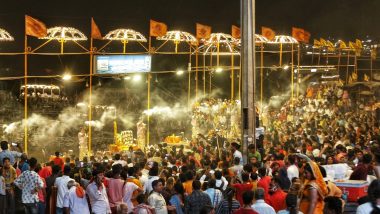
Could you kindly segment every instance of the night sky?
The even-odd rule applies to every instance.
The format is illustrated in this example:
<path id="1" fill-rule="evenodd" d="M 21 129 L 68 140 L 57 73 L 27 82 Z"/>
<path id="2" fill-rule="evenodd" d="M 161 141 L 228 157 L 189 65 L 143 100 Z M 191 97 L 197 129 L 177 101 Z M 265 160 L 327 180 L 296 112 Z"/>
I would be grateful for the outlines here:
<path id="1" fill-rule="evenodd" d="M 72 1 L 18 0 L 16 1 L 3 1 L 0 10 L 0 27 L 5 28 L 18 39 L 23 30 L 23 15 L 27 14 L 38 18 L 49 26 L 64 25 L 76 26 L 84 32 L 89 32 L 89 17 L 94 17 L 103 34 L 117 27 L 128 27 L 138 30 L 146 35 L 148 31 L 148 20 L 152 18 L 167 23 L 170 29 L 180 29 L 194 33 L 196 21 L 213 26 L 213 32 L 224 32 L 229 33 L 231 24 L 240 25 L 240 0 L 142 0 L 86 1 L 82 0 Z M 258 30 L 262 26 L 270 27 L 279 34 L 290 34 L 292 26 L 301 27 L 311 32 L 312 38 L 329 37 L 347 39 L 363 38 L 368 35 L 377 39 L 380 33 L 378 26 L 380 22 L 380 1 L 376 0 L 256 0 L 256 25 Z"/>

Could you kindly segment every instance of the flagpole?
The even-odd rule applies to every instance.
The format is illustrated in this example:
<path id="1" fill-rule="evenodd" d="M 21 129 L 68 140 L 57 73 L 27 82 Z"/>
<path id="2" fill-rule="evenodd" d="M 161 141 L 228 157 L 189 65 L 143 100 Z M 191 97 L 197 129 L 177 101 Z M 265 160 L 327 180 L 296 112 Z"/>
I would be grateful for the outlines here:
<path id="1" fill-rule="evenodd" d="M 150 108 L 150 78 L 151 80 L 150 75 L 150 73 L 148 73 L 147 76 L 147 108 L 148 112 Z M 150 144 L 150 114 L 147 114 L 147 146 L 151 145 Z"/>
<path id="2" fill-rule="evenodd" d="M 261 112 L 263 112 L 263 77 L 264 79 L 263 75 L 264 63 L 263 52 L 264 46 L 262 42 L 260 48 L 261 49 L 260 56 L 260 98 Z"/>
<path id="3" fill-rule="evenodd" d="M 212 72 L 214 71 L 209 71 L 209 95 L 211 94 L 211 90 L 212 86 L 211 87 L 212 81 Z M 213 64 L 213 56 L 211 52 L 210 55 L 210 66 L 208 67 L 212 68 Z"/>
<path id="4" fill-rule="evenodd" d="M 188 72 L 188 107 L 190 108 L 191 88 L 191 61 L 192 63 L 191 58 L 192 60 L 191 55 L 191 49 L 192 51 L 191 47 L 192 48 L 190 44 L 189 46 L 189 59 L 188 70 L 187 68 Z"/>
<path id="5" fill-rule="evenodd" d="M 297 62 L 297 98 L 299 97 L 300 83 L 300 68 L 299 70 L 300 64 L 300 45 L 298 45 Z"/>
<path id="6" fill-rule="evenodd" d="M 293 55 L 294 49 L 294 45 L 292 42 L 291 47 L 291 64 L 292 62 L 291 69 L 291 95 L 292 101 L 291 100 L 292 108 L 293 110 L 294 108 L 294 70 L 293 72 L 294 68 L 294 53 Z"/>
<path id="7" fill-rule="evenodd" d="M 88 155 L 91 155 L 92 153 L 92 128 L 91 124 L 92 118 L 92 89 L 93 71 L 93 40 L 92 33 L 91 31 L 90 44 L 90 66 L 89 85 L 89 98 L 88 115 L 89 125 L 88 134 Z M 92 25 L 91 23 L 91 27 L 92 29 Z"/>
<path id="8" fill-rule="evenodd" d="M 198 44 L 196 47 L 196 57 L 195 55 L 196 59 L 196 63 L 195 61 L 196 66 L 196 70 L 195 73 L 196 71 L 195 83 L 196 81 L 195 88 L 195 97 L 197 101 L 198 97 Z"/>
<path id="9" fill-rule="evenodd" d="M 231 100 L 234 100 L 234 56 L 235 55 L 231 54 L 231 77 L 230 75 L 231 79 Z"/>
<path id="10" fill-rule="evenodd" d="M 205 63 L 206 59 L 205 54 L 203 54 L 203 94 L 205 97 L 206 93 L 206 61 Z"/>
<path id="11" fill-rule="evenodd" d="M 24 152 L 27 153 L 28 151 L 28 100 L 27 93 L 28 95 L 27 84 L 27 79 L 28 73 L 27 60 L 28 52 L 27 41 L 27 37 L 26 30 L 25 28 L 24 43 L 24 121 L 25 119 L 24 126 Z"/>
<path id="12" fill-rule="evenodd" d="M 347 53 L 347 60 L 346 75 L 346 84 L 348 84 L 348 78 L 349 68 L 350 54 L 351 50 L 349 49 Z"/>
<path id="13" fill-rule="evenodd" d="M 280 41 L 280 54 L 279 65 L 281 68 L 282 64 L 282 57 L 283 45 Z"/>

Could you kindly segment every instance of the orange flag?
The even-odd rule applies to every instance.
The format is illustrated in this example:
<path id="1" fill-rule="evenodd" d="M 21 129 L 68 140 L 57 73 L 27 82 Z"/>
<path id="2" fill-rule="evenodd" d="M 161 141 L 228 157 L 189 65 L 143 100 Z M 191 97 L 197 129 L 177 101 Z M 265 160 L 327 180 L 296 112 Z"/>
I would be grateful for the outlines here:
<path id="1" fill-rule="evenodd" d="M 310 41 L 310 36 L 311 36 L 310 32 L 306 31 L 304 31 L 304 41 L 305 43 L 309 43 Z"/>
<path id="2" fill-rule="evenodd" d="M 102 36 L 100 31 L 98 27 L 93 18 L 91 18 L 91 37 L 94 39 L 102 39 Z"/>
<path id="3" fill-rule="evenodd" d="M 211 27 L 206 25 L 201 25 L 203 24 L 196 23 L 196 38 L 199 39 L 206 39 L 210 38 L 211 34 Z"/>
<path id="4" fill-rule="evenodd" d="M 26 15 L 25 16 L 25 31 L 26 35 L 37 37 L 43 37 L 47 36 L 47 29 L 44 23 L 30 16 Z"/>
<path id="5" fill-rule="evenodd" d="M 306 41 L 305 40 L 304 36 L 305 32 L 304 29 L 300 28 L 297 28 L 293 27 L 292 30 L 292 37 L 294 37 L 297 41 L 302 42 Z"/>
<path id="6" fill-rule="evenodd" d="M 241 33 L 240 28 L 234 25 L 232 25 L 231 32 L 232 37 L 238 39 L 241 37 Z"/>
<path id="7" fill-rule="evenodd" d="M 154 21 L 155 20 L 150 20 L 150 36 L 156 37 L 160 36 L 164 36 L 166 34 L 167 30 L 167 25 L 165 23 Z"/>
<path id="8" fill-rule="evenodd" d="M 262 36 L 266 37 L 268 40 L 273 40 L 276 34 L 275 35 L 275 31 L 274 31 L 270 28 L 266 27 L 262 27 Z"/>

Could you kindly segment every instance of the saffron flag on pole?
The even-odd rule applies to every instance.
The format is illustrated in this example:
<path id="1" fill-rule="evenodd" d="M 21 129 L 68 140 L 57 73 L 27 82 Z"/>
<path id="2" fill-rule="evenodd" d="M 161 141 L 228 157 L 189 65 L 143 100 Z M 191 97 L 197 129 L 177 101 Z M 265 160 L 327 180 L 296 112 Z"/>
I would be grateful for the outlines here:
<path id="1" fill-rule="evenodd" d="M 350 41 L 349 44 L 349 48 L 355 50 L 356 48 L 356 44 Z"/>
<path id="2" fill-rule="evenodd" d="M 93 18 L 91 18 L 91 38 L 96 39 L 102 39 L 102 36 L 100 31 L 98 27 Z"/>
<path id="3" fill-rule="evenodd" d="M 362 47 L 363 49 L 362 41 L 358 39 L 355 40 L 356 47 L 361 49 Z"/>
<path id="4" fill-rule="evenodd" d="M 26 15 L 25 16 L 25 31 L 26 35 L 37 37 L 39 37 L 38 38 L 47 36 L 47 29 L 44 23 L 30 16 Z"/>
<path id="5" fill-rule="evenodd" d="M 363 81 L 364 80 L 366 82 L 370 81 L 369 80 L 369 76 L 365 74 L 364 75 Z"/>
<path id="6" fill-rule="evenodd" d="M 234 25 L 232 25 L 231 32 L 231 36 L 234 38 L 239 39 L 241 37 L 241 33 L 240 28 Z"/>
<path id="7" fill-rule="evenodd" d="M 320 43 L 322 47 L 324 47 L 328 46 L 326 40 L 322 38 L 320 38 Z"/>
<path id="8" fill-rule="evenodd" d="M 335 46 L 334 45 L 331 41 L 327 40 L 326 42 L 327 48 L 328 46 L 328 51 L 334 51 L 335 50 Z"/>
<path id="9" fill-rule="evenodd" d="M 302 42 L 304 42 L 305 38 L 304 40 L 304 29 L 300 28 L 292 27 L 292 37 L 294 37 L 297 41 Z"/>
<path id="10" fill-rule="evenodd" d="M 262 27 L 262 36 L 266 37 L 268 40 L 272 40 L 274 39 L 276 34 L 275 35 L 275 31 L 274 31 L 270 28 L 266 27 Z"/>
<path id="11" fill-rule="evenodd" d="M 167 30 L 167 25 L 165 23 L 154 21 L 155 20 L 150 20 L 150 36 L 156 37 L 160 36 L 164 36 L 166 34 Z"/>
<path id="12" fill-rule="evenodd" d="M 209 26 L 197 23 L 196 24 L 196 38 L 199 39 L 206 39 L 210 38 L 211 34 L 211 32 L 212 28 Z"/>
<path id="13" fill-rule="evenodd" d="M 309 43 L 310 42 L 310 38 L 311 36 L 310 32 L 306 31 L 304 31 L 304 41 L 305 43 Z"/>
<path id="14" fill-rule="evenodd" d="M 321 46 L 321 42 L 319 40 L 315 39 L 314 38 L 314 43 L 313 47 L 316 48 L 320 48 Z"/>
<path id="15" fill-rule="evenodd" d="M 345 42 L 341 40 L 340 40 L 339 44 L 339 48 L 342 49 L 347 49 L 347 46 Z"/>

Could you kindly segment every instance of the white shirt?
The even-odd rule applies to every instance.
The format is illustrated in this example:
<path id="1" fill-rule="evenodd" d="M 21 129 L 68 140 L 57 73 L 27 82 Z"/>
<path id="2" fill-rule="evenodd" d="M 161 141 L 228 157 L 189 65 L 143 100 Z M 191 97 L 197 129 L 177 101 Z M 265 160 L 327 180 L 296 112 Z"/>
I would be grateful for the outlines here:
<path id="1" fill-rule="evenodd" d="M 109 204 L 108 198 L 104 184 L 102 184 L 102 188 L 99 190 L 95 182 L 91 182 L 87 187 L 86 191 L 89 198 L 92 210 L 92 213 L 97 214 L 107 214 L 111 213 L 111 210 Z"/>
<path id="2" fill-rule="evenodd" d="M 150 176 L 147 182 L 145 182 L 144 187 L 144 191 L 147 195 L 148 194 L 153 190 L 152 183 L 154 181 L 159 179 L 159 177 L 157 176 Z"/>
<path id="3" fill-rule="evenodd" d="M 127 162 L 124 160 L 117 160 L 111 165 L 113 166 L 117 164 L 123 165 L 121 166 L 123 167 L 127 165 Z"/>
<path id="4" fill-rule="evenodd" d="M 236 150 L 233 154 L 234 159 L 235 157 L 239 157 L 240 159 L 240 165 L 243 165 L 243 158 L 242 153 L 238 150 Z"/>
<path id="5" fill-rule="evenodd" d="M 287 175 L 290 181 L 293 181 L 291 180 L 295 177 L 299 178 L 299 171 L 298 167 L 293 164 L 294 165 L 289 166 L 287 169 Z"/>
<path id="6" fill-rule="evenodd" d="M 261 214 L 276 214 L 276 213 L 273 207 L 272 207 L 266 203 L 265 202 L 264 200 L 260 199 L 261 200 L 257 200 L 251 207 L 257 212 Z"/>
<path id="7" fill-rule="evenodd" d="M 64 175 L 61 177 L 56 178 L 54 185 L 55 186 L 57 187 L 57 201 L 56 206 L 60 208 L 63 208 L 63 202 L 65 195 L 68 191 L 67 185 L 70 180 L 74 180 L 69 177 L 69 176 Z"/>
<path id="8" fill-rule="evenodd" d="M 153 207 L 154 207 L 155 213 L 158 214 L 168 214 L 167 208 L 165 200 L 161 194 L 156 192 L 152 192 L 152 194 L 150 194 L 147 200 L 149 205 Z"/>
<path id="9" fill-rule="evenodd" d="M 222 184 L 223 182 L 223 185 L 222 190 L 226 190 L 226 189 L 228 185 L 228 181 L 222 176 L 223 177 L 219 180 L 216 180 L 216 184 L 215 185 L 216 187 L 220 187 Z"/>
<path id="10" fill-rule="evenodd" d="M 127 205 L 128 209 L 128 213 L 133 211 L 134 206 L 133 205 L 132 200 L 131 202 L 132 196 L 134 191 L 139 188 L 135 183 L 131 182 L 127 182 L 124 187 L 124 194 L 123 203 L 124 201 Z"/>
<path id="11" fill-rule="evenodd" d="M 63 207 L 66 207 L 70 209 L 70 214 L 90 214 L 90 212 L 88 206 L 87 200 L 85 196 L 85 194 L 83 198 L 78 197 L 76 194 L 76 186 L 74 186 L 70 188 L 70 189 L 65 195 L 63 205 Z"/>
<path id="12" fill-rule="evenodd" d="M 373 208 L 371 203 L 370 202 L 366 202 L 368 203 L 365 203 L 361 205 L 357 208 L 356 214 L 368 214 L 372 212 Z M 378 208 L 380 208 L 380 205 L 377 205 Z"/>
<path id="13" fill-rule="evenodd" d="M 4 177 L 0 175 L 0 195 L 6 196 L 4 195 L 6 195 L 6 191 L 4 190 L 6 190 L 5 181 Z"/>

